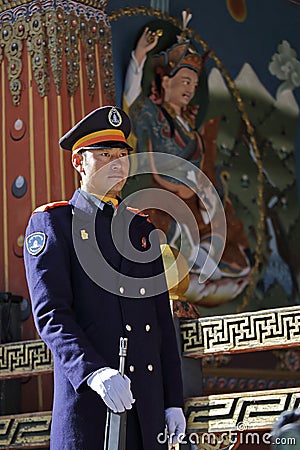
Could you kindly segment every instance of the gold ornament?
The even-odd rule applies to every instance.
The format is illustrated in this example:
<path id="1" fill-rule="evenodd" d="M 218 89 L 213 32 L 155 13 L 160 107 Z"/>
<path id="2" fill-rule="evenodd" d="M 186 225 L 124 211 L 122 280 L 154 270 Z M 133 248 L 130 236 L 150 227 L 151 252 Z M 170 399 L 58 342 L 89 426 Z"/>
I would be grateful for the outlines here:
<path id="1" fill-rule="evenodd" d="M 161 247 L 162 255 L 169 294 L 171 300 L 185 300 L 184 294 L 189 286 L 189 268 L 187 263 L 183 255 L 176 249 L 166 244 L 162 244 Z"/>

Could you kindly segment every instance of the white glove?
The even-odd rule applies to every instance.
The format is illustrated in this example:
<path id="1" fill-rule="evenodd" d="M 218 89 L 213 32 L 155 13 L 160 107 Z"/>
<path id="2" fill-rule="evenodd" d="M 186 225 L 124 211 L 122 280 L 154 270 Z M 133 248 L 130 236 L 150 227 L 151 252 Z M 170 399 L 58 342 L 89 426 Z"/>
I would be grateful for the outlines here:
<path id="1" fill-rule="evenodd" d="M 87 381 L 88 386 L 100 395 L 104 402 L 113 412 L 118 413 L 124 412 L 127 409 L 131 409 L 134 402 L 133 396 L 130 387 L 131 381 L 125 374 L 124 378 L 117 370 L 107 367 L 98 370 L 90 375 Z"/>
<path id="2" fill-rule="evenodd" d="M 181 408 L 176 407 L 172 407 L 165 410 L 165 420 L 169 437 L 169 444 L 177 444 L 179 440 L 179 437 L 183 438 L 185 434 L 186 422 L 185 417 Z"/>

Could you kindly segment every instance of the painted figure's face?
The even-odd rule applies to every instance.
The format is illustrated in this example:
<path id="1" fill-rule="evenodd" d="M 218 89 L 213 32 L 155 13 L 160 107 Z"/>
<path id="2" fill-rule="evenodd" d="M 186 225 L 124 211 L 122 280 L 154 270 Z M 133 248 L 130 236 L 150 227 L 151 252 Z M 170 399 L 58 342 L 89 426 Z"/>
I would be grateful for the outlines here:
<path id="1" fill-rule="evenodd" d="M 188 68 L 182 68 L 172 77 L 164 76 L 163 78 L 162 85 L 164 89 L 165 95 L 165 99 L 170 105 L 175 107 L 175 109 L 179 108 L 183 108 L 187 106 L 192 99 L 195 93 L 198 83 L 198 77 L 197 73 L 193 70 Z"/>
<path id="2" fill-rule="evenodd" d="M 128 150 L 121 148 L 108 148 L 106 149 L 85 150 L 83 154 L 73 155 L 73 166 L 80 172 L 82 179 L 82 187 L 89 192 L 101 195 L 106 195 L 114 197 L 120 193 L 126 182 L 129 170 Z"/>

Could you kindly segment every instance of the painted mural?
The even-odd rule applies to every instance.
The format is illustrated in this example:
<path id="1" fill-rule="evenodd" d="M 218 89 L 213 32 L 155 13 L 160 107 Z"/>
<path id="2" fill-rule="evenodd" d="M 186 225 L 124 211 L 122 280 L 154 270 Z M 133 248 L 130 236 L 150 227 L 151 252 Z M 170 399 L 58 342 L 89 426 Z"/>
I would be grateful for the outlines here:
<path id="1" fill-rule="evenodd" d="M 300 216 L 295 163 L 295 145 L 299 108 L 294 92 L 299 86 L 299 64 L 296 51 L 288 40 L 273 41 L 274 49 L 265 62 L 265 71 L 279 83 L 276 88 L 269 89 L 260 79 L 255 68 L 245 56 L 233 78 L 229 72 L 224 60 L 220 60 L 214 49 L 198 34 L 197 15 L 185 9 L 176 17 L 169 15 L 167 21 L 158 17 L 138 23 L 132 46 L 122 67 L 123 81 L 117 89 L 123 91 L 123 106 L 128 107 L 134 124 L 136 152 L 148 152 L 150 140 L 153 151 L 163 151 L 182 156 L 203 170 L 213 182 L 224 205 L 228 225 L 225 251 L 214 276 L 204 285 L 200 283 L 197 273 L 197 260 L 190 272 L 190 284 L 186 294 L 187 300 L 197 306 L 201 315 L 232 312 L 244 309 L 252 310 L 277 306 L 294 305 L 299 304 L 299 259 L 297 255 Z M 189 199 L 190 206 L 196 214 L 202 240 L 196 250 L 193 240 L 193 230 L 188 230 L 183 220 L 178 229 L 167 216 L 150 211 L 153 222 L 166 233 L 169 243 L 175 244 L 179 234 L 185 243 L 184 256 L 188 259 L 196 251 L 200 262 L 206 247 L 205 214 Z M 176 78 L 187 69 L 198 76 L 198 83 L 194 93 L 187 88 L 183 94 L 185 103 L 179 112 L 172 107 L 180 93 Z M 227 15 L 241 26 L 250 18 L 246 2 L 226 2 Z M 146 181 L 139 178 L 133 180 L 127 191 L 158 183 L 172 192 L 172 185 L 153 178 Z M 191 148 L 186 146 L 189 133 L 198 135 L 198 144 Z M 134 16 L 134 7 L 127 7 L 126 20 Z M 187 61 L 191 55 L 199 55 L 199 62 Z M 165 15 L 173 8 L 164 3 Z M 124 18 L 120 13 L 117 17 L 117 24 Z M 180 5 L 186 6 L 186 2 L 177 2 L 177 11 Z M 173 98 L 170 83 L 165 80 L 173 80 Z"/>
<path id="2" fill-rule="evenodd" d="M 209 253 L 210 239 L 210 220 L 215 214 L 213 198 L 207 209 L 201 204 L 201 200 L 192 192 L 185 192 L 183 182 L 179 188 L 178 183 L 159 176 L 154 177 L 157 185 L 161 188 L 174 192 L 184 199 L 192 210 L 199 228 L 200 240 L 196 243 L 195 230 L 188 226 L 183 216 L 176 222 L 166 214 L 150 211 L 150 216 L 155 225 L 166 233 L 168 244 L 177 246 L 177 240 L 181 237 L 183 256 L 189 261 L 194 258 L 190 273 L 190 285 L 186 296 L 188 301 L 213 306 L 233 299 L 248 285 L 251 268 L 249 246 L 242 224 L 235 213 L 232 202 L 225 191 L 227 173 L 224 168 L 216 167 L 217 144 L 220 122 L 220 118 L 216 116 L 202 124 L 200 115 L 204 116 L 206 112 L 204 108 L 208 94 L 204 65 L 207 54 L 202 57 L 193 46 L 184 31 L 167 29 L 164 22 L 156 21 L 145 28 L 134 51 L 127 71 L 125 85 L 125 103 L 129 108 L 137 141 L 136 146 L 137 152 L 149 151 L 149 144 L 152 152 L 162 152 L 180 157 L 191 162 L 205 173 L 217 188 L 222 201 L 227 221 L 231 225 L 227 229 L 225 248 L 219 262 Z M 172 168 L 173 175 L 180 170 L 185 181 L 189 178 L 196 181 L 197 175 L 177 162 Z M 204 283 L 199 282 L 199 272 L 207 259 L 208 267 L 216 265 L 211 277 Z M 160 35 L 166 34 L 169 47 L 164 49 Z M 185 12 L 183 29 L 185 29 L 189 16 Z M 141 78 L 145 61 L 149 63 L 145 70 L 145 76 Z M 177 41 L 171 41 L 172 34 L 177 37 Z M 148 55 L 148 50 L 152 51 L 152 56 Z M 202 190 L 201 182 L 197 189 Z"/>

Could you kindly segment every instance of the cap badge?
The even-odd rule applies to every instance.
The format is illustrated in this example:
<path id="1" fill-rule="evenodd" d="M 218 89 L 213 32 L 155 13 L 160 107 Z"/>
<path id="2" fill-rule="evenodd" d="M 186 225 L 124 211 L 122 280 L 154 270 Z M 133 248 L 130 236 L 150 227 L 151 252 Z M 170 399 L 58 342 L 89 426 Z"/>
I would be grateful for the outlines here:
<path id="1" fill-rule="evenodd" d="M 111 108 L 111 109 L 108 114 L 108 120 L 110 124 L 114 127 L 118 127 L 120 126 L 122 122 L 122 118 L 119 112 L 116 108 Z"/>
<path id="2" fill-rule="evenodd" d="M 45 233 L 41 232 L 36 232 L 27 236 L 26 241 L 26 246 L 28 253 L 34 256 L 39 255 L 37 254 L 41 253 L 45 246 L 46 242 L 46 237 Z"/>

